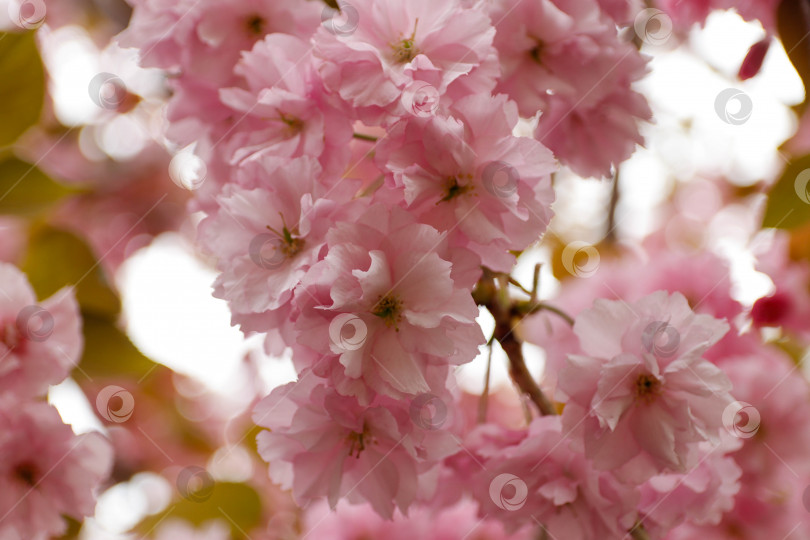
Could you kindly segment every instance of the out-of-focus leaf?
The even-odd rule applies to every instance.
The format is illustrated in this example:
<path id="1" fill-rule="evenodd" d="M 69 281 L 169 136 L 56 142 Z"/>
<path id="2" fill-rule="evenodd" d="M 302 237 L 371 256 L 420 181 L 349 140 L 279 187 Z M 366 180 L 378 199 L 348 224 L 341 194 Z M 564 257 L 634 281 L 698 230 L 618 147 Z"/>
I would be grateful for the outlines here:
<path id="1" fill-rule="evenodd" d="M 34 228 L 30 237 L 28 251 L 22 267 L 40 298 L 47 297 L 66 285 L 74 285 L 77 297 L 83 312 L 94 314 L 114 320 L 120 311 L 120 300 L 110 285 L 102 267 L 96 259 L 88 245 L 81 239 L 69 232 L 48 226 Z"/>
<path id="2" fill-rule="evenodd" d="M 809 222 L 792 231 L 791 231 L 789 251 L 791 259 L 796 260 L 803 260 L 810 261 L 810 222 Z"/>
<path id="3" fill-rule="evenodd" d="M 38 121 L 44 100 L 45 90 L 45 80 L 44 69 L 34 39 L 34 32 L 23 33 L 0 33 L 0 146 L 10 145 L 26 130 Z"/>
<path id="4" fill-rule="evenodd" d="M 779 36 L 790 60 L 800 77 L 804 85 L 806 93 L 810 86 L 810 39 L 806 38 L 810 30 L 810 0 L 782 0 L 777 9 L 777 24 Z M 807 95 L 805 101 L 798 109 L 802 110 L 806 107 Z"/>
<path id="5" fill-rule="evenodd" d="M 65 533 L 61 536 L 57 537 L 57 540 L 73 540 L 78 538 L 80 531 L 82 527 L 82 523 L 71 517 L 67 516 L 63 516 L 63 518 L 67 524 L 67 529 Z"/>
<path id="6" fill-rule="evenodd" d="M 787 337 L 783 337 L 783 338 L 770 343 L 784 352 L 794 362 L 797 367 L 801 367 L 803 359 L 805 355 L 805 348 L 798 342 Z"/>
<path id="7" fill-rule="evenodd" d="M 32 214 L 44 209 L 64 196 L 73 192 L 71 189 L 55 182 L 35 166 L 14 158 L 0 162 L 0 214 Z"/>
<path id="8" fill-rule="evenodd" d="M 172 504 L 163 512 L 146 518 L 136 527 L 141 531 L 150 531 L 166 517 L 184 519 L 198 526 L 206 521 L 217 519 L 227 524 L 231 529 L 232 537 L 238 539 L 246 539 L 246 534 L 260 523 L 262 510 L 260 499 L 255 490 L 246 484 L 234 483 L 215 483 L 208 497 L 203 500 L 195 501 L 182 498 Z"/>
<path id="9" fill-rule="evenodd" d="M 810 155 L 792 161 L 786 168 L 782 176 L 772 188 L 769 194 L 763 222 L 764 227 L 791 229 L 801 225 L 810 220 Z"/>
<path id="10" fill-rule="evenodd" d="M 85 344 L 83 356 L 79 365 L 82 375 L 94 378 L 103 378 L 124 376 L 138 379 L 142 378 L 155 368 L 156 364 L 144 355 L 140 351 L 118 327 L 109 319 L 85 313 L 83 317 L 83 331 Z"/>

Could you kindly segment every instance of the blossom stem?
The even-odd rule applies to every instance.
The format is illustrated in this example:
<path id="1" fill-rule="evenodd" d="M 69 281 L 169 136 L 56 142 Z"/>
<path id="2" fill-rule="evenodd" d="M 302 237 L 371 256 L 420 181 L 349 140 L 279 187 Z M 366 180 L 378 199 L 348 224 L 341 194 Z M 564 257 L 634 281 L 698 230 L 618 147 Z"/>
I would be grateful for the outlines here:
<path id="1" fill-rule="evenodd" d="M 616 212 L 620 196 L 619 185 L 620 179 L 619 166 L 617 165 L 612 185 L 608 211 L 608 215 L 607 230 L 605 238 L 607 242 L 612 243 L 616 241 Z"/>
<path id="2" fill-rule="evenodd" d="M 488 402 L 490 381 L 493 346 L 491 338 L 489 342 L 489 351 L 485 376 L 484 388 L 478 403 L 478 410 L 477 423 L 483 423 L 486 421 L 488 406 Z"/>
<path id="3" fill-rule="evenodd" d="M 510 362 L 510 374 L 512 378 L 523 392 L 528 395 L 531 400 L 535 404 L 542 415 L 555 415 L 556 411 L 551 403 L 534 380 L 525 364 L 520 343 L 512 334 L 510 328 L 508 336 L 497 337 L 500 333 L 497 325 L 496 327 L 496 337 L 504 350 L 506 352 Z"/>
<path id="4" fill-rule="evenodd" d="M 486 269 L 476 288 L 474 296 L 479 304 L 484 306 L 489 310 L 496 322 L 493 336 L 500 344 L 509 359 L 510 367 L 510 375 L 521 391 L 527 395 L 538 409 L 541 415 L 556 415 L 556 410 L 537 384 L 526 366 L 522 351 L 522 344 L 515 331 L 517 326 L 524 315 L 517 306 L 515 302 L 508 298 L 504 290 L 498 290 L 495 285 L 496 274 Z M 502 280 L 505 287 L 508 280 Z"/>
<path id="5" fill-rule="evenodd" d="M 376 142 L 378 139 L 378 137 L 370 135 L 359 133 L 354 133 L 353 136 L 356 139 L 373 142 Z"/>
<path id="6" fill-rule="evenodd" d="M 542 302 L 535 303 L 535 305 L 538 310 L 546 310 L 551 312 L 557 315 L 564 320 L 571 326 L 573 326 L 575 321 L 571 316 L 564 311 L 556 307 Z"/>

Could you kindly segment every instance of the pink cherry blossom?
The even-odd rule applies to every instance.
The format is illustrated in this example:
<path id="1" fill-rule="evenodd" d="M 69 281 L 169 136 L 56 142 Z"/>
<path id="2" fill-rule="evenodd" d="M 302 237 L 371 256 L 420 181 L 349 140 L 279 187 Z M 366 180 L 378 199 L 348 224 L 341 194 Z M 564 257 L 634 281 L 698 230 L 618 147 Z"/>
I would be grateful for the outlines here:
<path id="1" fill-rule="evenodd" d="M 230 135 L 229 147 L 233 148 L 233 161 L 238 162 L 257 152 L 289 157 L 306 155 L 318 158 L 327 171 L 337 174 L 341 174 L 348 160 L 348 144 L 353 134 L 348 117 L 327 103 L 320 80 L 312 63 L 311 46 L 300 38 L 284 34 L 271 34 L 255 45 L 251 51 L 244 53 L 234 72 L 245 79 L 248 88 L 227 88 L 220 91 L 221 100 L 240 114 L 235 134 Z"/>
<path id="2" fill-rule="evenodd" d="M 11 263 L 15 263 L 21 259 L 24 253 L 26 241 L 26 232 L 24 220 L 11 216 L 2 216 L 0 219 L 0 261 Z"/>
<path id="3" fill-rule="evenodd" d="M 631 84 L 645 74 L 645 61 L 632 45 L 619 40 L 614 21 L 602 12 L 596 0 L 522 2 L 518 0 L 499 0 L 491 4 L 491 15 L 497 30 L 494 43 L 498 51 L 503 73 L 496 90 L 507 93 L 517 104 L 522 117 L 531 117 L 542 110 L 535 136 L 553 151 L 561 161 L 582 176 L 609 176 L 611 166 L 619 163 L 631 155 L 635 147 L 642 139 L 638 132 L 637 121 L 651 116 L 645 98 L 631 89 Z"/>
<path id="4" fill-rule="evenodd" d="M 229 527 L 220 521 L 210 521 L 205 523 L 200 527 L 196 528 L 184 521 L 179 519 L 167 518 L 157 529 L 155 535 L 155 540 L 228 540 L 230 538 Z"/>
<path id="5" fill-rule="evenodd" d="M 744 488 L 753 492 L 778 493 L 782 488 L 787 477 L 804 477 L 810 475 L 810 465 L 805 458 L 803 450 L 810 442 L 810 391 L 807 382 L 787 356 L 771 346 L 758 345 L 749 355 L 729 358 L 724 361 L 723 368 L 734 385 L 734 396 L 741 404 L 737 407 L 745 416 L 729 418 L 725 429 L 742 440 L 742 448 L 733 455 L 743 470 Z"/>
<path id="6" fill-rule="evenodd" d="M 409 115 L 402 102 L 403 93 L 414 91 L 414 83 L 428 84 L 439 95 L 453 99 L 472 94 L 487 94 L 494 86 L 498 74 L 497 55 L 492 45 L 494 31 L 487 16 L 479 10 L 466 8 L 454 0 L 416 0 L 404 3 L 393 0 L 353 0 L 349 2 L 339 2 L 346 20 L 319 28 L 314 37 L 315 55 L 323 60 L 319 70 L 327 86 L 355 109 L 360 118 L 373 123 L 380 123 L 389 115 Z"/>
<path id="7" fill-rule="evenodd" d="M 779 3 L 774 0 L 744 0 L 740 1 L 732 0 L 656 0 L 655 4 L 668 14 L 676 25 L 683 30 L 687 30 L 694 24 L 704 24 L 708 15 L 714 10 L 734 10 L 745 20 L 758 20 L 770 34 L 776 31 L 776 10 Z"/>
<path id="8" fill-rule="evenodd" d="M 514 0 L 501 0 L 490 3 L 490 13 L 497 30 L 494 43 L 498 51 L 503 73 L 496 91 L 504 92 L 517 102 L 519 110 L 524 117 L 531 117 L 546 106 L 549 92 L 573 94 L 579 89 L 576 78 L 595 76 L 581 68 L 582 64 L 605 53 L 599 50 L 599 46 L 619 45 L 613 28 L 601 12 L 595 0 L 521 2 Z"/>
<path id="9" fill-rule="evenodd" d="M 619 26 L 631 25 L 635 16 L 644 8 L 644 2 L 641 0 L 598 0 L 600 6 L 603 12 L 610 16 Z"/>
<path id="10" fill-rule="evenodd" d="M 810 291 L 807 286 L 810 275 L 810 265 L 803 261 L 792 261 L 789 256 L 788 236 L 776 233 L 768 248 L 757 254 L 758 258 L 758 269 L 768 275 L 774 281 L 774 289 L 759 299 L 752 305 L 751 318 L 755 327 L 781 327 L 786 331 L 800 336 L 805 340 L 810 339 L 810 331 L 806 322 L 810 316 Z"/>
<path id="11" fill-rule="evenodd" d="M 196 25 L 200 17 L 203 4 L 194 0 L 183 0 L 176 2 L 165 0 L 132 0 L 133 15 L 129 25 L 117 38 L 123 47 L 138 47 L 142 49 L 141 57 L 142 66 L 169 68 L 179 66 L 187 53 L 183 50 L 194 37 Z"/>
<path id="12" fill-rule="evenodd" d="M 693 464 L 688 445 L 704 441 L 717 442 L 724 409 L 733 401 L 730 395 L 731 384 L 720 369 L 701 357 L 729 329 L 726 323 L 706 315 L 695 315 L 682 294 L 660 291 L 631 304 L 620 301 L 595 300 L 593 308 L 578 315 L 574 328 L 584 354 L 571 356 L 559 375 L 558 392 L 560 399 L 567 402 L 563 415 L 565 430 L 583 436 L 585 453 L 598 469 L 614 469 L 621 477 L 640 481 L 660 472 L 684 472 Z"/>
<path id="13" fill-rule="evenodd" d="M 161 0 L 131 0 L 135 6 L 133 18 L 128 27 L 118 38 L 123 46 L 138 47 L 143 51 L 141 57 L 144 65 L 165 68 L 181 67 L 188 76 L 205 80 L 213 84 L 222 84 L 231 78 L 232 68 L 239 56 L 240 51 L 249 50 L 253 44 L 267 34 L 275 32 L 289 32 L 305 37 L 313 32 L 318 25 L 320 12 L 314 4 L 302 4 L 293 0 L 247 0 L 235 6 L 226 6 L 214 0 L 184 0 L 180 2 Z"/>
<path id="14" fill-rule="evenodd" d="M 307 39 L 319 25 L 321 10 L 316 2 L 299 2 L 295 0 L 247 0 L 235 6 L 222 4 L 219 0 L 198 0 L 176 3 L 163 0 L 133 0 L 135 7 L 131 24 L 117 38 L 124 47 L 139 47 L 143 66 L 164 68 L 173 74 L 166 81 L 172 95 L 165 114 L 169 122 L 166 131 L 171 142 L 181 147 L 196 143 L 198 154 L 205 160 L 208 173 L 202 192 L 211 195 L 212 188 L 225 182 L 229 174 L 221 169 L 224 161 L 219 145 L 227 146 L 225 138 L 233 133 L 234 125 L 246 114 L 225 105 L 220 99 L 220 89 L 240 85 L 242 79 L 233 72 L 242 52 L 249 50 L 266 35 L 278 32 L 298 35 L 300 39 Z"/>
<path id="15" fill-rule="evenodd" d="M 734 327 L 704 355 L 715 363 L 730 355 L 743 354 L 751 348 L 750 335 L 740 336 L 733 323 L 745 310 L 732 296 L 729 263 L 712 252 L 689 254 L 667 249 L 660 238 L 652 236 L 636 249 L 625 246 L 613 257 L 603 252 L 597 268 L 584 274 L 585 278 L 575 279 L 582 268 L 577 267 L 573 259 L 566 270 L 572 277 L 566 280 L 558 296 L 549 301 L 573 317 L 591 307 L 592 298 L 620 299 L 632 304 L 651 293 L 661 290 L 684 295 L 696 312 L 727 320 Z M 525 319 L 522 324 L 523 334 L 526 340 L 543 348 L 546 352 L 547 364 L 543 382 L 553 393 L 558 373 L 565 363 L 568 355 L 578 353 L 578 339 L 573 330 L 566 322 L 553 313 L 541 311 L 536 315 Z M 588 253 L 584 247 L 580 251 Z"/>
<path id="16" fill-rule="evenodd" d="M 325 375 L 324 370 L 329 370 L 345 391 L 357 394 L 360 381 L 376 392 L 397 396 L 409 396 L 430 391 L 429 377 L 445 380 L 447 365 L 465 363 L 473 359 L 484 340 L 480 328 L 475 321 L 479 311 L 470 293 L 470 287 L 478 275 L 477 260 L 469 252 L 449 246 L 446 237 L 430 226 L 414 222 L 406 212 L 398 208 L 388 209 L 378 203 L 357 218 L 354 223 L 341 223 L 327 234 L 328 253 L 325 258 L 310 270 L 295 294 L 301 313 L 295 323 L 300 345 L 296 350 L 303 359 L 308 353 L 321 365 L 315 369 Z M 362 335 L 356 346 L 344 347 L 336 337 L 344 326 L 346 317 L 356 317 L 355 330 L 360 327 Z M 428 376 L 431 366 L 439 368 L 438 373 Z"/>
<path id="17" fill-rule="evenodd" d="M 734 507 L 734 498 L 740 488 L 741 469 L 727 452 L 739 448 L 739 441 L 726 434 L 727 441 L 722 446 L 713 446 L 709 443 L 700 443 L 695 450 L 700 454 L 697 465 L 684 474 L 666 474 L 653 477 L 641 487 L 641 499 L 639 508 L 645 528 L 653 537 L 661 537 L 667 531 L 686 521 L 698 525 L 719 524 L 723 515 Z"/>
<path id="18" fill-rule="evenodd" d="M 215 295 L 230 302 L 232 310 L 237 313 L 259 313 L 280 308 L 291 301 L 293 289 L 301 280 L 309 267 L 318 261 L 330 223 L 341 215 L 348 217 L 350 208 L 346 206 L 358 187 L 357 182 L 337 180 L 331 189 L 321 185 L 321 167 L 315 159 L 308 156 L 286 161 L 266 156 L 242 167 L 237 178 L 238 185 L 229 185 L 217 199 L 218 208 L 200 224 L 199 235 L 201 242 L 211 254 L 219 259 L 220 274 L 215 284 Z"/>
<path id="19" fill-rule="evenodd" d="M 403 190 L 406 207 L 423 221 L 449 234 L 458 244 L 467 246 L 481 257 L 483 264 L 491 268 L 506 270 L 514 260 L 505 251 L 524 249 L 544 232 L 552 215 L 550 207 L 554 197 L 549 176 L 557 167 L 547 148 L 530 139 L 512 136 L 512 131 L 518 119 L 515 104 L 502 95 L 496 97 L 474 96 L 463 99 L 454 105 L 452 118 L 410 119 L 394 127 L 390 136 L 381 144 L 380 160 L 391 173 L 389 182 Z"/>
<path id="20" fill-rule="evenodd" d="M 101 435 L 94 433 L 75 436 L 69 426 L 63 424 L 57 411 L 44 402 L 11 403 L 5 400 L 0 406 L 0 471 L 4 488 L 0 493 L 0 537 L 42 540 L 63 534 L 67 526 L 62 516 L 66 515 L 78 519 L 93 513 L 95 504 L 94 492 L 109 473 L 112 465 L 112 453 L 110 445 Z"/>
<path id="21" fill-rule="evenodd" d="M 484 470 L 477 475 L 474 493 L 481 507 L 481 516 L 497 515 L 511 531 L 525 524 L 542 525 L 548 532 L 549 537 L 576 540 L 618 539 L 624 537 L 635 521 L 635 504 L 638 498 L 633 486 L 621 484 L 611 473 L 595 471 L 589 462 L 562 433 L 560 419 L 554 415 L 534 419 L 522 439 L 512 446 L 503 446 L 495 451 L 485 451 Z"/>
<path id="22" fill-rule="evenodd" d="M 315 505 L 306 512 L 306 538 L 313 540 L 359 540 L 363 538 L 385 538 L 389 540 L 411 540 L 416 537 L 425 540 L 528 540 L 532 538 L 530 527 L 513 534 L 508 534 L 501 523 L 494 519 L 479 519 L 477 515 L 477 504 L 469 499 L 465 499 L 449 507 L 433 508 L 422 506 L 412 507 L 406 517 L 396 512 L 392 521 L 386 521 L 376 514 L 369 505 L 350 506 L 345 504 L 339 504 L 334 512 L 322 506 Z"/>
<path id="23" fill-rule="evenodd" d="M 737 255 L 736 247 L 714 242 L 715 213 L 757 214 L 763 198 L 701 179 L 660 205 L 668 225 L 628 248 L 622 229 L 597 246 L 601 263 L 583 272 L 565 245 L 558 270 L 557 238 L 547 238 L 555 195 L 551 176 L 562 166 L 583 177 L 612 177 L 643 140 L 640 129 L 652 113 L 640 85 L 656 48 L 640 32 L 637 19 L 653 12 L 675 21 L 674 44 L 714 9 L 736 9 L 744 19 L 760 18 L 768 36 L 775 35 L 775 0 L 627 0 L 246 0 L 242 2 L 133 0 L 133 19 L 118 41 L 138 48 L 144 65 L 163 69 L 165 104 L 145 99 L 138 112 L 161 111 L 154 137 L 172 153 L 187 146 L 205 164 L 206 182 L 190 195 L 198 242 L 218 274 L 213 288 L 245 335 L 262 336 L 266 353 L 289 358 L 298 380 L 271 390 L 252 410 L 267 476 L 259 479 L 241 442 L 251 426 L 244 411 L 224 427 L 220 402 L 179 380 L 180 412 L 207 419 L 199 426 L 222 462 L 168 434 L 181 419 L 163 408 L 161 371 L 141 380 L 135 424 L 107 426 L 117 448 L 116 482 L 135 470 L 159 470 L 179 456 L 224 476 L 241 471 L 261 498 L 263 520 L 244 534 L 259 538 L 430 540 L 581 540 L 810 537 L 810 466 L 801 451 L 810 444 L 810 389 L 800 369 L 779 347 L 799 358 L 808 341 L 809 267 L 789 258 L 787 242 L 802 243 L 801 230 L 779 235 L 769 250 L 752 249 L 775 286 L 749 310 L 738 299 L 748 292 L 718 250 Z M 16 268 L 0 266 L 0 341 L 0 438 L 0 460 L 14 489 L 0 496 L 0 511 L 15 518 L 0 522 L 0 539 L 54 536 L 64 529 L 60 516 L 91 513 L 92 492 L 109 460 L 100 447 L 80 453 L 87 460 L 62 471 L 54 453 L 77 441 L 104 442 L 95 436 L 74 437 L 41 400 L 49 385 L 65 379 L 81 352 L 78 309 L 68 290 L 41 304 Z M 523 264 L 536 254 L 552 261 L 557 282 L 541 279 L 540 293 L 559 287 L 558 297 L 534 306 Z M 266 392 L 264 359 L 250 351 L 242 406 Z M 44 164 L 80 180 L 84 170 L 72 147 L 59 145 Z M 229 525 L 198 528 L 171 522 L 156 531 L 158 536 L 227 537 Z M 470 394 L 468 376 L 487 353 L 485 395 Z M 615 192 L 607 222 L 616 226 L 634 194 Z M 601 225 L 561 217 L 559 238 Z M 694 226 L 713 224 L 686 253 L 672 246 L 686 243 Z M 492 382 L 509 371 L 517 390 L 509 396 Z M 51 462 L 58 474 L 52 485 L 37 476 Z M 89 205 L 59 202 L 68 217 Z M 58 213 L 56 221 L 103 242 Z M 495 330 L 488 351 L 480 351 L 493 320 Z M 529 344 L 541 347 L 545 362 L 536 362 Z M 80 382 L 89 395 L 100 382 Z M 554 397 L 548 408 L 530 405 Z"/>
<path id="24" fill-rule="evenodd" d="M 0 395 L 11 394 L 23 397 L 42 396 L 50 384 L 58 384 L 67 377 L 71 369 L 78 364 L 83 344 L 78 304 L 71 289 L 63 289 L 38 305 L 35 294 L 24 274 L 11 264 L 0 263 Z"/>
<path id="25" fill-rule="evenodd" d="M 590 177 L 610 176 L 612 168 L 631 156 L 637 144 L 643 143 L 637 124 L 639 119 L 650 119 L 651 112 L 644 98 L 639 94 L 629 90 L 621 90 L 598 100 L 575 101 L 563 96 L 553 96 L 536 126 L 535 137 L 554 152 L 560 161 L 581 176 Z M 590 152 L 582 152 L 581 148 L 588 148 Z"/>
<path id="26" fill-rule="evenodd" d="M 808 479 L 791 477 L 782 484 L 782 491 L 778 493 L 757 492 L 736 494 L 734 508 L 725 514 L 722 521 L 716 525 L 696 525 L 688 523 L 675 528 L 666 536 L 666 540 L 690 540 L 696 538 L 711 540 L 752 540 L 765 537 L 774 537 L 789 540 L 800 540 L 810 535 L 810 520 L 806 506 L 803 502 L 803 493 L 808 485 Z"/>
<path id="27" fill-rule="evenodd" d="M 685 31 L 695 24 L 703 25 L 710 12 L 714 9 L 714 0 L 657 0 L 655 3 L 656 7 L 664 11 L 671 20 L 680 31 Z"/>
<path id="28" fill-rule="evenodd" d="M 367 501 L 379 515 L 391 520 L 395 507 L 404 513 L 415 499 L 419 486 L 419 473 L 435 465 L 437 460 L 458 450 L 455 446 L 431 444 L 425 437 L 447 439 L 441 432 L 419 429 L 402 403 L 384 397 L 364 407 L 353 397 L 341 396 L 310 372 L 304 372 L 298 381 L 277 388 L 261 401 L 254 411 L 254 422 L 269 429 L 258 436 L 259 453 L 269 464 L 270 477 L 284 489 L 291 489 L 297 504 L 303 505 L 310 501 L 326 498 L 333 509 L 341 497 L 353 502 Z"/>

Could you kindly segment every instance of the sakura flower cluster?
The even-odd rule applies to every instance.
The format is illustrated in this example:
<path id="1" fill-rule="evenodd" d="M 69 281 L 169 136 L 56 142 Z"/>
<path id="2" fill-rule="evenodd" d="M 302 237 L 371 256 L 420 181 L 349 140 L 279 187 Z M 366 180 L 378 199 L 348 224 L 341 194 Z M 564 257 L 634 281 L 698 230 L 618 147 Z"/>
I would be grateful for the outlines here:
<path id="1" fill-rule="evenodd" d="M 78 305 L 71 289 L 62 289 L 40 304 L 24 274 L 10 264 L 0 263 L 0 434 L 0 474 L 4 488 L 0 497 L 0 538 L 46 539 L 63 534 L 68 526 L 62 516 L 80 519 L 94 512 L 96 490 L 109 473 L 112 465 L 112 449 L 107 440 L 97 432 L 75 436 L 70 427 L 64 424 L 58 412 L 44 400 L 49 385 L 60 383 L 77 364 L 82 350 L 81 322 Z"/>
<path id="2" fill-rule="evenodd" d="M 547 336 L 532 335 L 533 319 L 546 306 L 513 302 L 510 275 L 518 256 L 545 234 L 553 217 L 552 175 L 562 164 L 582 176 L 607 177 L 642 143 L 638 125 L 652 117 L 645 98 L 633 88 L 647 71 L 647 60 L 616 25 L 633 17 L 620 3 L 591 0 L 338 0 L 338 9 L 312 1 L 253 0 L 234 6 L 222 0 L 177 3 L 139 0 L 121 43 L 140 48 L 144 64 L 170 72 L 167 135 L 176 148 L 192 144 L 209 173 L 191 206 L 203 215 L 197 229 L 199 244 L 218 269 L 213 295 L 228 302 L 233 322 L 247 335 L 262 334 L 267 353 L 291 356 L 298 380 L 274 389 L 253 410 L 260 456 L 269 464 L 269 476 L 303 507 L 325 501 L 339 515 L 329 518 L 357 535 L 411 536 L 424 528 L 419 521 L 476 513 L 496 538 L 548 537 L 581 540 L 655 537 L 719 525 L 739 510 L 734 501 L 749 473 L 741 465 L 755 462 L 735 431 L 741 405 L 727 375 L 740 367 L 728 359 L 760 339 L 740 336 L 730 319 L 743 313 L 725 288 L 725 278 L 670 288 L 663 262 L 652 279 L 627 283 L 627 295 L 581 294 L 573 329 Z M 501 344 L 528 418 L 517 426 L 487 421 L 486 406 L 472 422 L 454 372 L 496 341 Z M 541 388 L 523 362 L 522 339 L 539 341 L 550 357 Z M 485 336 L 477 321 L 482 305 L 496 318 L 493 336 Z M 356 530 L 339 513 L 367 515 L 377 514 Z M 712 298 L 708 310 L 692 290 Z"/>

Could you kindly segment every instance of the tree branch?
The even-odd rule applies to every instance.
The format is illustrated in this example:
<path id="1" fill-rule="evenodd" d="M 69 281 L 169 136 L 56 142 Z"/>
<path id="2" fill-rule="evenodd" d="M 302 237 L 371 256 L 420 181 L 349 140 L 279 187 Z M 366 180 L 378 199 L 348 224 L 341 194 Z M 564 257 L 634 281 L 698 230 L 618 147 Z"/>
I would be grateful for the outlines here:
<path id="1" fill-rule="evenodd" d="M 616 220 L 616 212 L 620 196 L 619 186 L 620 178 L 619 170 L 621 166 L 617 165 L 611 189 L 611 195 L 609 203 L 608 214 L 607 231 L 605 236 L 605 240 L 610 243 L 615 242 L 617 234 L 615 229 L 617 225 Z"/>
<path id="2" fill-rule="evenodd" d="M 515 332 L 515 328 L 525 314 L 516 307 L 516 302 L 508 298 L 506 291 L 498 290 L 495 284 L 496 274 L 484 268 L 484 274 L 476 288 L 474 296 L 479 304 L 484 306 L 489 310 L 496 322 L 493 336 L 500 344 L 509 359 L 510 367 L 510 375 L 521 391 L 527 395 L 538 409 L 541 415 L 553 415 L 557 413 L 552 404 L 537 384 L 526 366 L 522 352 L 521 342 Z"/>

